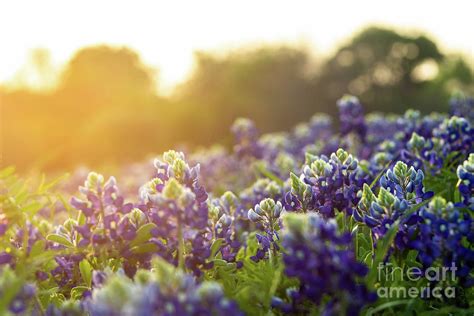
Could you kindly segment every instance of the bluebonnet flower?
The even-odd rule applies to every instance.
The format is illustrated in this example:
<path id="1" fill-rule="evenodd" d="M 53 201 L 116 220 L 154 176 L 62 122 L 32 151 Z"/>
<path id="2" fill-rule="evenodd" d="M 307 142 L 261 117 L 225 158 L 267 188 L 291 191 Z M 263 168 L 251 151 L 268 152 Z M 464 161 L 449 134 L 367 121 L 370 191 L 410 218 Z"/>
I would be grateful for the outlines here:
<path id="1" fill-rule="evenodd" d="M 474 286 L 474 280 L 471 275 L 474 268 L 474 251 L 471 246 L 474 241 L 474 223 L 470 214 L 461 212 L 455 208 L 453 204 L 439 197 L 435 197 L 428 205 L 422 209 L 420 214 L 422 219 L 419 236 L 414 240 L 410 244 L 412 248 L 418 251 L 418 257 L 424 268 L 439 264 L 446 267 L 450 267 L 453 265 L 457 268 L 455 276 L 459 278 L 459 283 L 466 287 Z"/>
<path id="2" fill-rule="evenodd" d="M 395 222 L 399 221 L 399 227 L 394 242 L 397 249 L 402 251 L 407 248 L 407 244 L 415 237 L 417 225 L 419 221 L 419 215 L 413 214 L 407 218 L 404 217 L 405 212 L 409 210 L 409 205 L 407 201 L 399 198 L 395 195 L 391 193 L 384 188 L 380 188 L 377 197 L 366 184 L 363 189 L 362 198 L 359 204 L 358 209 L 354 214 L 355 219 L 366 224 L 371 229 L 371 233 L 374 238 L 374 243 L 385 235 Z"/>
<path id="3" fill-rule="evenodd" d="M 411 137 L 406 146 L 408 150 L 402 150 L 399 158 L 408 164 L 417 168 L 428 170 L 432 173 L 436 172 L 443 167 L 444 161 L 442 156 L 440 153 L 442 145 L 437 139 L 426 139 L 414 132 Z"/>
<path id="4" fill-rule="evenodd" d="M 309 301 L 317 305 L 324 304 L 322 312 L 331 312 L 338 315 L 358 315 L 364 306 L 373 301 L 374 297 L 363 284 L 359 283 L 358 279 L 366 275 L 368 268 L 356 260 L 352 245 L 350 234 L 340 234 L 337 230 L 337 224 L 332 220 L 327 221 L 317 214 L 289 214 L 284 219 L 284 230 L 282 236 L 282 245 L 285 251 L 283 256 L 286 276 L 295 277 L 300 281 L 299 289 L 291 294 L 290 302 L 285 304 L 276 300 L 272 301 L 276 307 L 282 306 L 288 311 L 299 313 L 307 313 L 305 301 Z"/>
<path id="5" fill-rule="evenodd" d="M 103 286 L 107 279 L 107 273 L 103 271 L 93 270 L 92 275 L 92 284 L 94 288 L 100 287 Z"/>
<path id="6" fill-rule="evenodd" d="M 94 172 L 90 172 L 88 175 L 84 185 L 79 188 L 79 191 L 84 195 L 85 199 L 79 199 L 75 197 L 72 197 L 70 202 L 72 206 L 81 211 L 86 217 L 91 218 L 91 221 L 96 221 L 100 215 L 103 219 L 106 215 L 115 213 L 119 211 L 126 213 L 132 209 L 133 205 L 129 203 L 124 204 L 124 199 L 119 194 L 115 178 L 111 176 L 106 183 L 103 176 Z"/>
<path id="7" fill-rule="evenodd" d="M 447 116 L 436 113 L 433 113 L 429 115 L 425 116 L 421 115 L 420 111 L 409 109 L 404 113 L 403 117 L 400 117 L 397 121 L 397 126 L 398 132 L 394 134 L 394 138 L 400 146 L 404 146 L 404 145 L 410 138 L 413 133 L 417 133 L 419 135 L 423 137 L 428 138 L 432 137 L 434 129 L 440 125 Z"/>
<path id="8" fill-rule="evenodd" d="M 169 151 L 163 154 L 163 161 L 155 159 L 155 165 L 157 172 L 156 178 L 152 180 L 141 188 L 140 194 L 148 213 L 148 217 L 156 224 L 158 231 L 155 231 L 155 244 L 165 253 L 159 252 L 165 258 L 170 258 L 170 251 L 178 249 L 172 260 L 182 268 L 187 267 L 193 270 L 195 274 L 200 275 L 203 269 L 211 266 L 206 260 L 210 254 L 210 233 L 208 227 L 208 194 L 199 182 L 199 164 L 191 168 L 186 161 L 183 153 L 173 151 Z M 190 243 L 190 251 L 185 250 Z"/>
<path id="9" fill-rule="evenodd" d="M 272 173 L 276 178 L 283 179 L 287 177 L 290 172 L 296 172 L 297 168 L 297 162 L 294 156 L 290 154 L 283 151 L 281 151 L 272 157 L 268 157 L 264 160 L 258 162 L 257 168 L 261 166 Z"/>
<path id="10" fill-rule="evenodd" d="M 2 237 L 6 232 L 8 228 L 8 221 L 5 216 L 4 214 L 0 214 L 0 237 Z"/>
<path id="11" fill-rule="evenodd" d="M 288 142 L 289 150 L 298 160 L 304 159 L 305 151 L 314 150 L 315 146 L 319 147 L 318 154 L 320 150 L 325 153 L 324 147 L 332 137 L 334 133 L 332 120 L 331 117 L 323 113 L 318 113 L 313 115 L 309 122 L 298 124 L 293 131 Z"/>
<path id="12" fill-rule="evenodd" d="M 33 284 L 25 283 L 15 277 L 14 272 L 9 268 L 2 268 L 0 271 L 0 296 L 2 299 L 8 297 L 8 293 L 15 291 L 13 296 L 9 300 L 3 301 L 6 305 L 1 307 L 6 308 L 6 310 L 0 308 L 0 314 L 25 315 L 32 312 L 33 308 L 33 299 L 36 293 L 36 288 Z"/>
<path id="13" fill-rule="evenodd" d="M 25 313 L 27 309 L 29 304 L 31 304 L 33 299 L 36 292 L 36 289 L 34 285 L 30 284 L 27 284 L 23 285 L 20 291 L 10 303 L 9 308 L 10 312 L 14 313 L 12 314 L 20 315 Z"/>
<path id="14" fill-rule="evenodd" d="M 401 152 L 401 159 L 413 165 L 415 161 L 420 167 L 422 166 L 434 174 L 439 173 L 440 169 L 445 167 L 449 168 L 455 166 L 457 161 L 466 159 L 469 153 L 473 152 L 474 146 L 473 138 L 474 134 L 474 130 L 466 119 L 457 117 L 453 117 L 444 120 L 434 131 L 431 138 L 424 137 L 414 132 L 407 143 L 407 150 Z"/>
<path id="15" fill-rule="evenodd" d="M 424 175 L 422 170 L 416 170 L 413 166 L 409 167 L 404 162 L 398 161 L 393 168 L 387 170 L 386 174 L 381 176 L 379 181 L 381 188 L 383 188 L 394 195 L 401 200 L 405 201 L 409 204 L 416 204 L 433 196 L 433 192 L 425 192 L 423 184 Z"/>
<path id="16" fill-rule="evenodd" d="M 0 252 L 0 266 L 3 265 L 8 265 L 12 263 L 14 258 L 13 257 L 12 253 L 11 255 L 11 250 L 7 249 L 7 251 Z"/>
<path id="17" fill-rule="evenodd" d="M 237 156 L 241 158 L 249 157 L 258 159 L 262 157 L 263 153 L 263 148 L 259 141 L 259 133 L 255 125 L 251 120 L 244 118 L 239 118 L 232 124 L 231 130 L 234 134 L 236 141 L 236 143 L 234 147 L 234 151 Z"/>
<path id="18" fill-rule="evenodd" d="M 255 181 L 255 174 L 252 168 L 248 168 L 245 161 L 243 161 L 236 156 L 228 152 L 223 146 L 214 146 L 207 149 L 194 152 L 190 158 L 190 163 L 195 164 L 199 163 L 200 167 L 200 180 L 202 185 L 210 192 L 215 192 L 219 194 L 228 190 L 235 192 L 239 192 L 243 188 L 247 186 L 252 182 Z"/>
<path id="19" fill-rule="evenodd" d="M 136 207 L 131 203 L 125 203 L 123 198 L 120 194 L 115 180 L 112 176 L 106 183 L 102 175 L 92 172 L 88 176 L 84 186 L 79 189 L 85 197 L 83 200 L 73 197 L 70 203 L 82 213 L 78 221 L 69 219 L 61 226 L 57 227 L 56 234 L 69 241 L 71 245 L 81 248 L 88 247 L 96 257 L 106 257 L 119 259 L 128 275 L 133 276 L 138 266 L 145 266 L 150 258 L 149 254 L 135 253 L 133 241 L 139 229 L 150 221 L 147 216 L 141 209 Z M 81 259 L 66 257 L 57 257 L 58 266 L 51 272 L 61 286 L 72 285 L 81 280 L 66 278 L 76 275 L 77 263 Z M 53 244 L 54 248 L 64 248 L 64 246 Z"/>
<path id="20" fill-rule="evenodd" d="M 367 132 L 366 142 L 370 145 L 371 148 L 375 149 L 377 145 L 381 143 L 386 140 L 393 139 L 395 134 L 399 131 L 398 129 L 396 116 L 388 114 L 384 115 L 377 113 L 371 113 L 366 116 Z"/>
<path id="21" fill-rule="evenodd" d="M 463 117 L 472 123 L 474 123 L 474 98 L 466 96 L 459 94 L 460 95 L 453 96 L 450 101 L 450 114 L 454 116 Z"/>
<path id="22" fill-rule="evenodd" d="M 27 220 L 22 226 L 16 224 L 12 225 L 12 229 L 7 229 L 11 227 L 6 225 L 7 221 L 4 221 L 5 225 L 5 230 L 4 237 L 7 242 L 4 246 L 3 251 L 0 251 L 0 265 L 6 265 L 15 266 L 18 252 L 26 251 L 23 253 L 29 256 L 33 245 L 38 241 L 45 241 L 44 237 L 38 228 L 39 227 L 50 226 L 44 220 L 37 220 L 34 224 Z M 22 248 L 26 245 L 26 249 Z"/>
<path id="23" fill-rule="evenodd" d="M 342 136 L 344 136 L 350 133 L 353 133 L 359 136 L 362 141 L 364 142 L 367 131 L 367 127 L 364 114 L 363 108 L 359 101 L 357 97 L 351 96 L 346 96 L 337 101 L 337 105 L 339 109 L 340 129 Z"/>
<path id="24" fill-rule="evenodd" d="M 60 306 L 55 306 L 54 304 L 50 304 L 47 308 L 44 314 L 44 316 L 80 316 L 84 315 L 84 310 L 82 306 L 80 301 L 72 300 L 65 300 L 67 301 L 61 302 Z"/>
<path id="25" fill-rule="evenodd" d="M 78 272 L 78 267 L 79 263 L 85 256 L 81 254 L 73 254 L 71 255 L 59 255 L 55 257 L 56 267 L 50 271 L 53 278 L 60 287 L 69 290 L 75 286 L 79 285 L 81 283 L 81 279 Z"/>
<path id="26" fill-rule="evenodd" d="M 462 205 L 468 207 L 472 211 L 474 211 L 474 155 L 472 152 L 466 161 L 464 161 L 462 165 L 458 166 L 457 172 L 458 180 L 459 178 L 458 186 L 462 201 L 461 200 Z"/>
<path id="27" fill-rule="evenodd" d="M 261 260 L 267 257 L 267 255 L 271 256 L 274 255 L 279 248 L 277 242 L 279 238 L 278 234 L 279 226 L 279 219 L 283 209 L 281 202 L 276 202 L 272 199 L 268 198 L 263 200 L 252 209 L 248 210 L 248 217 L 252 222 L 260 224 L 265 234 L 255 234 L 260 247 L 255 255 L 251 257 L 252 260 L 257 261 Z"/>
<path id="28" fill-rule="evenodd" d="M 357 211 L 353 213 L 355 219 L 360 222 L 364 222 L 367 226 L 371 228 L 371 232 L 374 238 L 374 243 L 386 234 L 389 229 L 397 222 L 399 226 L 395 238 L 394 243 L 397 249 L 401 251 L 405 250 L 408 244 L 416 235 L 416 231 L 420 218 L 417 212 L 404 216 L 410 207 L 432 197 L 433 192 L 425 192 L 423 185 L 423 180 L 424 176 L 421 170 L 416 171 L 413 167 L 408 167 L 405 163 L 398 161 L 393 168 L 389 169 L 379 180 L 380 188 L 376 196 L 368 185 L 364 185 L 361 199 L 358 205 Z"/>
<path id="29" fill-rule="evenodd" d="M 214 240 L 222 239 L 223 243 L 217 252 L 221 254 L 223 260 L 230 262 L 235 262 L 238 268 L 242 267 L 242 261 L 236 261 L 236 256 L 242 245 L 246 236 L 242 236 L 242 227 L 248 228 L 248 220 L 244 220 L 243 215 L 243 209 L 240 204 L 237 197 L 231 192 L 225 192 L 220 198 L 212 200 L 209 210 L 209 214 Z"/>
<path id="30" fill-rule="evenodd" d="M 331 154 L 330 158 L 323 156 L 319 157 L 315 156 L 307 155 L 308 160 L 303 169 L 303 173 L 299 178 L 293 174 L 291 177 L 291 190 L 285 197 L 285 208 L 288 210 L 305 212 L 311 210 L 317 211 L 325 217 L 334 217 L 337 210 L 345 213 L 351 215 L 359 200 L 357 193 L 368 180 L 367 177 L 358 166 L 358 160 L 340 148 L 336 153 Z"/>
<path id="31" fill-rule="evenodd" d="M 243 315 L 236 303 L 226 298 L 221 288 L 217 283 L 209 282 L 197 284 L 193 277 L 171 267 L 162 260 L 153 265 L 154 272 L 139 271 L 134 281 L 119 276 L 112 278 L 101 288 L 93 291 L 92 297 L 84 302 L 85 309 L 91 316 L 114 315 L 145 315 L 170 316 L 174 315 L 178 316 L 207 315 Z"/>
<path id="32" fill-rule="evenodd" d="M 375 177 L 388 168 L 393 162 L 394 157 L 391 153 L 384 151 L 380 152 L 378 152 L 372 155 L 372 156 L 368 165 L 369 173 Z M 387 146 L 390 142 L 386 142 Z"/>
<path id="33" fill-rule="evenodd" d="M 415 154 L 410 146 L 410 140 L 415 135 L 424 141 L 424 139 L 432 139 L 434 129 L 441 124 L 445 116 L 435 113 L 423 117 L 419 111 L 411 110 L 407 110 L 404 115 L 396 120 L 395 126 L 391 125 L 386 129 L 390 130 L 393 126 L 394 130 L 392 136 L 388 137 L 377 145 L 373 151 L 377 154 L 371 156 L 371 164 L 375 163 L 374 159 L 379 154 L 384 154 L 388 161 L 396 161 L 401 160 L 408 164 L 418 169 L 424 166 L 423 160 L 429 159 L 425 156 L 425 152 L 431 149 L 427 143 L 422 155 Z M 371 171 L 376 175 L 385 167 L 376 164 L 370 166 Z M 432 164 L 440 162 L 436 156 L 430 155 Z M 383 134 L 384 127 L 378 134 Z"/>
<path id="34" fill-rule="evenodd" d="M 267 178 L 263 178 L 256 181 L 249 187 L 241 191 L 240 198 L 244 207 L 249 208 L 266 198 L 271 198 L 275 200 L 282 200 L 284 193 L 284 189 L 279 184 L 274 181 Z"/>
<path id="35" fill-rule="evenodd" d="M 445 120 L 440 126 L 433 131 L 433 136 L 438 139 L 439 139 L 442 144 L 441 153 L 442 157 L 447 157 L 450 153 L 456 152 L 465 159 L 469 153 L 473 152 L 474 140 L 474 130 L 468 120 L 455 116 Z"/>

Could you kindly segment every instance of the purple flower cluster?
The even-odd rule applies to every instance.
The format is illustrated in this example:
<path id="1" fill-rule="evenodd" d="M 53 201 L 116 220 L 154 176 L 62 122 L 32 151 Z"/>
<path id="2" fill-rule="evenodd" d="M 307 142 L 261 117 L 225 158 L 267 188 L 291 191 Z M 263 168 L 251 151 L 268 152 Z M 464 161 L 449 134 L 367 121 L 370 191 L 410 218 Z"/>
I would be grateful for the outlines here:
<path id="1" fill-rule="evenodd" d="M 209 214 L 213 236 L 213 240 L 222 240 L 223 242 L 218 251 L 221 255 L 223 260 L 230 262 L 235 262 L 238 268 L 242 267 L 243 263 L 236 260 L 236 256 L 242 245 L 245 241 L 241 233 L 248 227 L 246 217 L 244 218 L 243 208 L 241 207 L 237 197 L 231 192 L 226 192 L 219 198 L 212 200 L 209 210 Z"/>
<path id="2" fill-rule="evenodd" d="M 469 122 L 464 118 L 454 116 L 443 121 L 433 132 L 433 137 L 426 138 L 414 132 L 407 144 L 408 152 L 404 152 L 402 158 L 406 161 L 417 161 L 418 165 L 423 165 L 433 173 L 437 173 L 439 169 L 446 166 L 451 167 L 461 160 L 466 159 L 469 154 L 474 150 L 474 130 Z"/>
<path id="3" fill-rule="evenodd" d="M 263 148 L 259 141 L 259 133 L 255 125 L 252 121 L 248 119 L 240 118 L 235 121 L 231 128 L 231 130 L 234 134 L 236 140 L 236 144 L 234 147 L 234 151 L 238 157 L 242 158 L 247 157 L 261 158 L 263 154 Z"/>
<path id="4" fill-rule="evenodd" d="M 162 316 L 227 315 L 243 315 L 236 303 L 226 298 L 219 284 L 211 282 L 205 282 L 198 284 L 192 276 L 176 270 L 163 261 L 154 262 L 154 272 L 142 271 L 138 272 L 134 282 L 129 279 L 118 276 L 109 279 L 104 286 L 94 291 L 91 298 L 84 303 L 85 311 L 92 316 L 113 315 L 153 315 Z"/>
<path id="5" fill-rule="evenodd" d="M 425 192 L 423 184 L 423 180 L 424 176 L 422 170 L 416 170 L 412 167 L 408 167 L 405 163 L 398 161 L 394 167 L 388 170 L 379 180 L 380 188 L 378 195 L 374 194 L 368 185 L 364 185 L 362 196 L 356 212 L 354 212 L 354 217 L 357 221 L 365 223 L 371 230 L 375 242 L 386 234 L 393 225 L 398 222 L 398 228 L 394 242 L 397 250 L 403 251 L 416 235 L 418 224 L 420 218 L 417 212 L 404 216 L 410 207 L 432 197 L 433 192 Z"/>
<path id="6" fill-rule="evenodd" d="M 434 137 L 438 139 L 441 143 L 441 153 L 443 157 L 447 157 L 451 153 L 455 152 L 459 153 L 463 157 L 467 157 L 467 155 L 473 151 L 474 141 L 474 130 L 468 120 L 455 116 L 445 120 L 433 132 Z"/>
<path id="7" fill-rule="evenodd" d="M 339 109 L 340 129 L 341 136 L 344 136 L 350 133 L 353 133 L 359 136 L 361 141 L 364 141 L 367 133 L 367 126 L 365 120 L 364 111 L 362 106 L 357 98 L 353 96 L 345 96 L 338 101 L 337 105 Z"/>
<path id="8" fill-rule="evenodd" d="M 451 115 L 465 118 L 472 123 L 474 123 L 474 98 L 472 97 L 467 97 L 463 95 L 458 95 L 453 97 L 450 101 Z"/>
<path id="9" fill-rule="evenodd" d="M 290 277 L 296 277 L 300 283 L 298 290 L 291 293 L 290 302 L 287 303 L 283 300 L 277 298 L 273 299 L 273 305 L 285 312 L 306 313 L 304 301 L 309 301 L 317 305 L 324 304 L 323 311 L 330 315 L 358 315 L 365 304 L 370 302 L 375 298 L 362 283 L 357 280 L 367 274 L 367 267 L 356 260 L 352 245 L 351 235 L 347 234 L 338 234 L 336 223 L 332 219 L 328 221 L 316 214 L 288 214 L 284 219 L 284 230 L 282 240 L 282 245 L 285 251 L 283 257 L 286 275 Z"/>
<path id="10" fill-rule="evenodd" d="M 265 234 L 255 234 L 260 247 L 255 255 L 250 258 L 254 261 L 257 262 L 268 257 L 274 256 L 279 249 L 277 242 L 279 239 L 278 233 L 279 227 L 279 219 L 283 209 L 281 202 L 276 202 L 272 199 L 268 198 L 263 200 L 252 209 L 248 210 L 248 218 L 253 222 L 259 224 Z"/>
<path id="11" fill-rule="evenodd" d="M 463 286 L 469 287 L 474 285 L 474 279 L 471 274 L 474 270 L 474 251 L 471 246 L 474 241 L 474 223 L 469 213 L 463 213 L 454 207 L 452 203 L 446 202 L 443 198 L 435 197 L 420 213 L 421 217 L 420 232 L 418 237 L 411 242 L 410 246 L 414 249 L 418 251 L 418 258 L 425 268 L 438 264 L 449 268 L 453 265 L 457 268 L 456 275 Z"/>
<path id="12" fill-rule="evenodd" d="M 281 200 L 284 195 L 284 189 L 278 184 L 276 182 L 266 178 L 262 179 L 259 179 L 256 181 L 249 187 L 241 191 L 240 196 L 243 205 L 247 208 L 253 207 L 253 206 L 261 201 L 266 198 L 270 198 L 276 200 Z"/>
<path id="13" fill-rule="evenodd" d="M 154 160 L 157 171 L 156 177 L 140 189 L 140 194 L 149 218 L 157 227 L 153 242 L 166 253 L 162 255 L 165 259 L 170 257 L 170 251 L 178 249 L 174 255 L 173 261 L 179 265 L 184 265 L 198 275 L 202 273 L 202 269 L 210 267 L 206 260 L 210 254 L 210 232 L 208 228 L 208 206 L 207 202 L 208 196 L 206 190 L 199 184 L 199 164 L 191 168 L 185 160 L 183 152 L 169 151 L 163 154 L 163 160 Z M 192 249 L 187 251 L 188 246 Z"/>
<path id="14" fill-rule="evenodd" d="M 1 314 L 23 315 L 29 314 L 33 309 L 33 299 L 37 291 L 35 286 L 31 284 L 25 283 L 15 277 L 13 271 L 8 268 L 2 268 L 0 271 L 0 298 L 8 297 L 8 295 L 14 293 L 10 301 L 6 301 L 7 306 L 1 306 L 0 311 Z"/>
<path id="15" fill-rule="evenodd" d="M 334 136 L 334 132 L 332 120 L 327 114 L 319 113 L 312 117 L 308 123 L 302 123 L 296 126 L 288 142 L 289 147 L 288 151 L 298 158 L 303 159 L 306 152 L 317 152 L 322 151 L 323 153 L 327 152 L 326 143 Z M 328 153 L 332 152 L 330 149 Z"/>
<path id="16" fill-rule="evenodd" d="M 316 211 L 328 218 L 334 217 L 336 210 L 351 215 L 359 200 L 357 193 L 368 180 L 367 177 L 358 166 L 358 160 L 340 148 L 328 158 L 324 155 L 320 157 L 307 155 L 307 163 L 303 168 L 303 174 L 299 177 L 291 175 L 291 190 L 285 195 L 285 208 L 290 211 Z"/>
<path id="17" fill-rule="evenodd" d="M 222 147 L 195 153 L 187 161 L 183 152 L 169 151 L 146 168 L 139 164 L 123 190 L 119 190 L 115 179 L 91 172 L 70 202 L 74 210 L 51 194 L 47 199 L 38 193 L 27 196 L 21 185 L 2 180 L 8 172 L 0 171 L 0 295 L 0 313 L 44 315 L 48 316 L 97 315 L 242 315 L 233 297 L 248 314 L 278 313 L 336 315 L 357 315 L 375 299 L 369 290 L 378 286 L 371 273 L 366 279 L 367 267 L 358 260 L 372 261 L 374 270 L 381 253 L 391 264 L 428 267 L 458 266 L 456 288 L 462 290 L 474 285 L 474 224 L 472 218 L 474 207 L 474 147 L 471 109 L 472 99 L 452 101 L 453 118 L 437 114 L 422 116 L 420 112 L 411 110 L 402 115 L 365 115 L 360 102 L 355 97 L 344 97 L 338 103 L 340 114 L 340 132 L 334 131 L 329 116 L 318 116 L 288 132 L 260 135 L 254 123 L 246 119 L 238 119 L 232 127 L 237 142 L 232 150 Z M 44 219 L 55 215 L 58 208 L 62 218 L 68 216 L 61 226 Z M 415 299 L 409 308 L 421 310 L 425 301 Z M 405 306 L 389 305 L 396 313 Z M 384 237 L 394 237 L 393 243 L 386 245 Z M 37 192 L 44 192 L 48 186 L 41 184 Z M 35 280 L 37 287 L 24 285 Z M 138 197 L 128 202 L 137 191 Z M 434 193 L 439 194 L 428 204 Z"/>
<path id="18" fill-rule="evenodd" d="M 104 177 L 101 175 L 94 172 L 89 173 L 83 187 L 79 187 L 79 191 L 84 195 L 85 199 L 81 199 L 74 197 L 70 200 L 71 205 L 82 212 L 90 221 L 96 223 L 100 218 L 104 221 L 106 216 L 119 212 L 126 213 L 132 209 L 132 204 L 124 204 L 124 199 L 119 194 L 115 178 L 111 177 L 104 184 Z"/>
<path id="19" fill-rule="evenodd" d="M 468 208 L 472 211 L 474 211 L 474 154 L 471 153 L 466 161 L 464 161 L 462 165 L 458 166 L 457 174 L 459 181 L 458 186 L 462 201 L 461 200 L 462 205 Z"/>
<path id="20" fill-rule="evenodd" d="M 129 275 L 133 275 L 137 268 L 137 264 L 144 264 L 149 258 L 133 253 L 133 242 L 140 227 L 147 223 L 148 219 L 143 211 L 137 208 L 131 203 L 125 203 L 123 198 L 120 194 L 114 177 L 110 177 L 105 183 L 103 176 L 94 172 L 90 172 L 83 186 L 79 190 L 86 199 L 80 199 L 75 197 L 71 198 L 71 204 L 82 213 L 78 221 L 70 219 L 57 229 L 56 234 L 68 241 L 70 245 L 85 248 L 89 247 L 95 256 L 106 256 L 121 260 L 124 268 Z M 80 254 L 55 258 L 58 264 L 53 273 L 60 284 L 71 283 L 65 276 L 76 275 L 73 271 L 77 270 L 77 264 L 82 258 Z M 60 248 L 65 246 L 59 244 Z"/>

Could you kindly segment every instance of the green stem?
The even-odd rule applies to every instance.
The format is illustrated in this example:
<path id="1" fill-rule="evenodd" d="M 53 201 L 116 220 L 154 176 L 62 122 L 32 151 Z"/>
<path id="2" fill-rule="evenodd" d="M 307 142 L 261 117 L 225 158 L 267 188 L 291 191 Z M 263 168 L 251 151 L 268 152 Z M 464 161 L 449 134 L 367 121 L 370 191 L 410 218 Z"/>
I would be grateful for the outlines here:
<path id="1" fill-rule="evenodd" d="M 273 248 L 273 244 L 268 251 L 269 255 L 269 261 L 271 266 L 273 267 L 273 253 L 272 255 Z"/>
<path id="2" fill-rule="evenodd" d="M 373 234 L 371 231 L 370 233 L 371 244 L 372 254 L 372 268 L 374 264 L 375 251 L 374 242 L 374 240 Z"/>
<path id="3" fill-rule="evenodd" d="M 38 296 L 38 294 L 35 294 L 35 298 L 36 304 L 37 305 L 41 316 L 44 316 L 45 315 L 45 311 Z"/>
<path id="4" fill-rule="evenodd" d="M 357 230 L 359 229 L 356 229 L 355 236 L 355 256 L 357 261 L 358 259 L 358 247 L 359 249 L 358 244 L 358 232 Z M 352 230 L 351 228 L 351 232 L 352 234 Z"/>
<path id="5" fill-rule="evenodd" d="M 184 271 L 185 267 L 184 256 L 185 248 L 182 225 L 181 222 L 181 221 L 178 217 L 177 225 L 178 235 L 178 268 L 183 271 Z"/>

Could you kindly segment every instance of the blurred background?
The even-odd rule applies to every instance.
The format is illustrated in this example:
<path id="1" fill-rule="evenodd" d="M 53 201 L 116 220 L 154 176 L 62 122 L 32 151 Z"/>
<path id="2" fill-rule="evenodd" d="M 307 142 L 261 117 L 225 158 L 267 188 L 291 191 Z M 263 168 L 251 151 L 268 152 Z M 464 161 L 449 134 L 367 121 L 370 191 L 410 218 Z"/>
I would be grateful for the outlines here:
<path id="1" fill-rule="evenodd" d="M 0 5 L 0 103 L 1 107 L 0 162 L 2 166 L 16 165 L 19 170 L 67 170 L 81 164 L 96 168 L 143 159 L 146 155 L 181 146 L 192 148 L 218 143 L 231 144 L 230 126 L 237 117 L 248 117 L 255 121 L 261 132 L 287 130 L 319 111 L 336 115 L 336 101 L 345 94 L 353 94 L 360 98 L 367 112 L 402 112 L 411 107 L 423 112 L 446 111 L 450 95 L 458 91 L 474 95 L 474 54 L 472 6 L 469 1 L 451 1 L 448 6 L 441 3 L 416 2 L 402 0 L 392 4 L 372 1 L 321 3 L 311 2 L 239 1 L 232 4 L 221 1 L 174 2 L 137 1 L 87 1 L 2 1 Z"/>

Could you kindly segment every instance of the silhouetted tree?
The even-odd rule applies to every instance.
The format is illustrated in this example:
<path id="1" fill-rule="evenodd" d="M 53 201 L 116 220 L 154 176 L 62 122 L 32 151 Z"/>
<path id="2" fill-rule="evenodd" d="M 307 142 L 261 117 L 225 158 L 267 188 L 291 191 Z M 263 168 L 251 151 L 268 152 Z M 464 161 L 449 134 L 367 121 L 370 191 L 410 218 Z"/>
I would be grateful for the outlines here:
<path id="1" fill-rule="evenodd" d="M 178 89 L 176 98 L 181 107 L 186 109 L 188 120 L 187 128 L 197 131 L 196 137 L 208 142 L 215 141 L 217 135 L 226 135 L 230 125 L 235 118 L 241 116 L 248 116 L 255 120 L 260 128 L 264 130 L 282 130 L 295 124 L 297 120 L 314 113 L 311 86 L 308 75 L 309 59 L 308 53 L 304 50 L 286 47 L 262 47 L 243 51 L 233 52 L 224 57 L 218 57 L 203 53 L 196 54 L 196 69 L 188 81 Z"/>
<path id="2" fill-rule="evenodd" d="M 325 63 L 316 79 L 316 90 L 321 92 L 319 101 L 332 104 L 342 95 L 348 93 L 357 95 L 362 101 L 367 111 L 401 112 L 410 107 L 415 107 L 426 112 L 446 110 L 447 101 L 452 90 L 447 84 L 452 78 L 458 78 L 464 84 L 472 84 L 472 78 L 471 71 L 465 63 L 457 63 L 453 66 L 450 59 L 440 52 L 436 44 L 425 36 L 406 36 L 391 30 L 375 27 L 371 27 L 356 35 L 348 44 L 341 47 L 332 58 Z"/>

